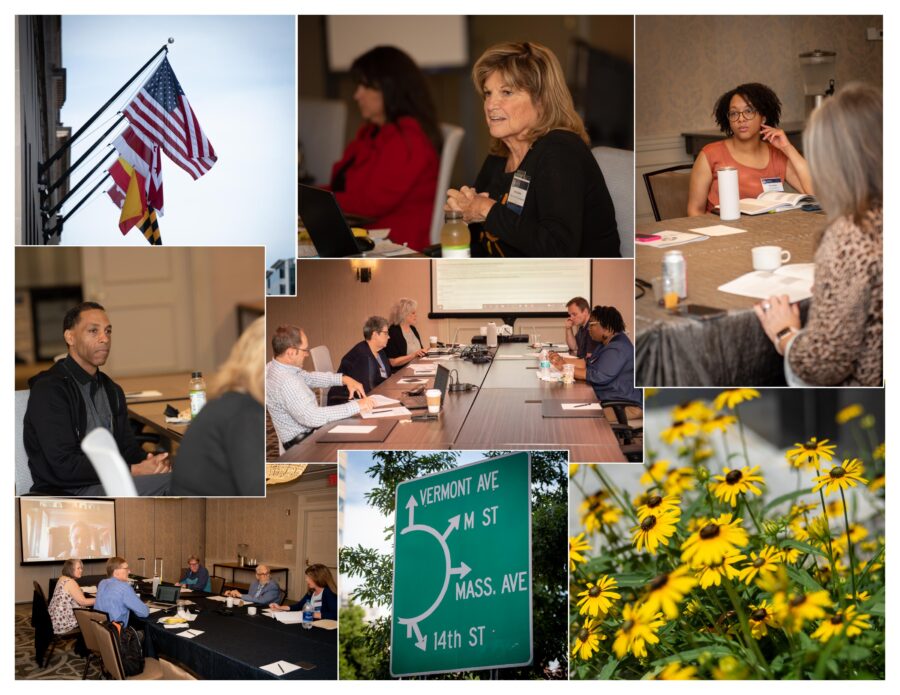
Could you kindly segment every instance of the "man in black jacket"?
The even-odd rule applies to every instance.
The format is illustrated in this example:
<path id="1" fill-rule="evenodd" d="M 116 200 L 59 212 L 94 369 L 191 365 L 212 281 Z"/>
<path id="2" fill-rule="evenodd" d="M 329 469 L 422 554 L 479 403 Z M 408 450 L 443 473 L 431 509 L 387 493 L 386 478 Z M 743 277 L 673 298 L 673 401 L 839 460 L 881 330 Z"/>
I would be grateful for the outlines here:
<path id="1" fill-rule="evenodd" d="M 84 302 L 69 310 L 63 320 L 64 337 L 68 348 L 68 356 L 29 381 L 31 390 L 24 420 L 24 442 L 34 483 L 31 492 L 79 495 L 101 495 L 105 493 L 92 464 L 79 446 L 85 435 L 96 427 L 104 427 L 112 433 L 122 456 L 129 465 L 138 493 L 142 495 L 164 495 L 168 489 L 171 469 L 166 453 L 155 455 L 144 453 L 129 427 L 124 390 L 98 369 L 107 361 L 111 345 L 111 325 L 103 307 L 95 302 Z"/>

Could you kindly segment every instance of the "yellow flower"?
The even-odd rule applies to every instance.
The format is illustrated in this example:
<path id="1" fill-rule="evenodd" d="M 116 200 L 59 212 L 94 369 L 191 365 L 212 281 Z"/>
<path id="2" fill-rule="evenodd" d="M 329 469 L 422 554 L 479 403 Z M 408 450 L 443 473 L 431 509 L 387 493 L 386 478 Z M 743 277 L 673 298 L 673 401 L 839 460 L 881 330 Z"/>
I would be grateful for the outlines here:
<path id="1" fill-rule="evenodd" d="M 885 460 L 885 443 L 883 442 L 877 446 L 873 452 L 873 458 L 877 460 Z"/>
<path id="2" fill-rule="evenodd" d="M 724 390 L 715 399 L 713 405 L 716 411 L 720 411 L 726 408 L 732 410 L 741 403 L 760 397 L 760 393 L 756 389 L 746 388 Z"/>
<path id="3" fill-rule="evenodd" d="M 695 473 L 693 469 L 686 466 L 669 468 L 666 472 L 666 477 L 663 486 L 664 490 L 667 495 L 680 495 L 689 490 L 693 489 L 695 485 Z"/>
<path id="4" fill-rule="evenodd" d="M 763 477 L 756 474 L 760 466 L 752 467 L 745 466 L 739 469 L 724 468 L 724 475 L 713 476 L 719 482 L 710 484 L 716 497 L 720 500 L 730 502 L 732 507 L 737 506 L 737 499 L 739 494 L 750 492 L 756 495 L 761 495 L 762 491 L 754 483 L 766 484 Z"/>
<path id="5" fill-rule="evenodd" d="M 735 552 L 724 557 L 721 562 L 716 563 L 695 565 L 693 566 L 697 571 L 697 575 L 701 588 L 706 589 L 713 585 L 720 586 L 723 577 L 734 578 L 739 576 L 739 570 L 732 565 L 747 558 L 745 555 L 739 554 Z"/>
<path id="6" fill-rule="evenodd" d="M 861 416 L 864 412 L 862 406 L 859 404 L 853 404 L 844 408 L 837 413 L 835 419 L 837 423 L 842 425 L 852 420 Z"/>
<path id="7" fill-rule="evenodd" d="M 591 550 L 591 543 L 585 540 L 585 534 L 581 533 L 576 536 L 569 538 L 569 567 L 570 571 L 574 570 L 577 563 L 584 563 L 588 561 L 581 553 L 585 551 Z"/>
<path id="8" fill-rule="evenodd" d="M 652 387 L 645 387 L 644 390 L 644 395 L 645 399 L 655 396 L 659 393 L 660 389 Z"/>
<path id="9" fill-rule="evenodd" d="M 672 418 L 676 421 L 690 420 L 701 421 L 705 421 L 715 416 L 714 412 L 702 401 L 698 400 L 694 400 L 675 406 L 672 411 Z"/>
<path id="10" fill-rule="evenodd" d="M 844 596 L 850 601 L 854 601 L 857 603 L 863 603 L 869 600 L 870 596 L 869 591 L 861 591 L 856 594 L 855 599 L 852 593 L 849 593 Z"/>
<path id="11" fill-rule="evenodd" d="M 749 667 L 734 656 L 725 656 L 720 659 L 718 665 L 712 668 L 712 674 L 715 680 L 745 680 L 749 673 Z"/>
<path id="12" fill-rule="evenodd" d="M 825 512 L 826 516 L 836 518 L 840 517 L 843 513 L 844 509 L 844 505 L 841 499 L 836 499 L 826 503 Z"/>
<path id="13" fill-rule="evenodd" d="M 658 460 L 646 468 L 640 479 L 640 484 L 646 487 L 655 486 L 660 486 L 664 479 L 670 462 L 666 460 Z"/>
<path id="14" fill-rule="evenodd" d="M 612 591 L 618 587 L 615 578 L 604 575 L 595 583 L 588 582 L 586 591 L 579 592 L 578 596 L 582 597 L 577 604 L 582 615 L 590 614 L 595 617 L 599 617 L 600 613 L 607 614 L 612 606 L 612 600 L 621 598 L 620 594 Z"/>
<path id="15" fill-rule="evenodd" d="M 652 678 L 656 680 L 696 680 L 697 668 L 693 666 L 682 667 L 681 663 L 676 661 L 668 664 L 658 673 Z"/>
<path id="16" fill-rule="evenodd" d="M 587 618 L 584 622 L 580 630 L 576 633 L 572 653 L 583 660 L 587 660 L 591 657 L 593 653 L 599 650 L 600 641 L 605 640 L 605 635 L 599 633 L 600 621 L 592 618 Z"/>
<path id="17" fill-rule="evenodd" d="M 885 474 L 877 474 L 868 485 L 868 489 L 872 492 L 874 492 L 885 487 Z"/>
<path id="18" fill-rule="evenodd" d="M 856 487 L 857 483 L 865 485 L 868 481 L 862 477 L 864 470 L 860 459 L 844 459 L 843 464 L 832 468 L 830 472 L 815 478 L 816 484 L 813 488 L 813 492 L 817 492 L 824 487 L 826 496 L 839 489 L 845 490 L 851 487 Z"/>
<path id="19" fill-rule="evenodd" d="M 682 561 L 692 563 L 695 567 L 699 565 L 712 565 L 722 562 L 723 558 L 739 548 L 746 546 L 748 542 L 748 534 L 741 526 L 742 518 L 732 521 L 732 514 L 721 514 L 717 520 L 711 520 L 687 539 L 682 545 Z"/>
<path id="20" fill-rule="evenodd" d="M 773 605 L 774 611 L 786 629 L 795 632 L 801 631 L 806 621 L 818 620 L 825 617 L 826 609 L 832 608 L 832 602 L 827 591 L 820 590 L 806 594 L 802 593 L 788 596 L 785 592 L 777 592 L 773 598 Z"/>
<path id="21" fill-rule="evenodd" d="M 660 436 L 663 441 L 670 445 L 679 440 L 683 440 L 687 437 L 692 437 L 697 435 L 700 431 L 700 425 L 695 422 L 687 420 L 674 422 L 670 428 L 663 430 Z"/>
<path id="22" fill-rule="evenodd" d="M 860 426 L 864 429 L 872 429 L 875 425 L 876 420 L 874 416 L 870 414 L 863 416 L 860 422 Z"/>
<path id="23" fill-rule="evenodd" d="M 576 463 L 570 463 L 569 466 L 569 476 L 572 477 L 577 473 L 580 464 Z"/>
<path id="24" fill-rule="evenodd" d="M 581 515 L 580 520 L 589 534 L 600 530 L 602 525 L 611 526 L 618 522 L 621 515 L 621 509 L 611 504 L 606 500 L 609 496 L 608 492 L 602 489 L 589 496 L 581 503 L 579 510 Z"/>
<path id="25" fill-rule="evenodd" d="M 688 574 L 689 570 L 686 566 L 680 566 L 671 573 L 659 575 L 650 582 L 648 592 L 643 601 L 649 611 L 654 612 L 662 611 L 669 620 L 677 617 L 679 613 L 678 603 L 682 602 L 686 594 L 690 592 L 697 583 L 696 579 Z"/>
<path id="26" fill-rule="evenodd" d="M 751 562 L 740 571 L 739 579 L 749 585 L 756 576 L 777 571 L 779 563 L 783 562 L 783 553 L 775 547 L 769 546 L 765 546 L 759 553 L 751 552 L 750 557 Z"/>
<path id="27" fill-rule="evenodd" d="M 646 643 L 655 644 L 660 641 L 656 633 L 665 623 L 661 613 L 652 611 L 645 605 L 637 605 L 627 604 L 623 610 L 623 625 L 618 629 L 613 646 L 613 652 L 621 659 L 630 651 L 637 657 L 642 658 L 647 656 Z"/>
<path id="28" fill-rule="evenodd" d="M 829 619 L 823 620 L 812 634 L 811 637 L 825 643 L 835 636 L 845 634 L 849 639 L 858 635 L 864 630 L 873 627 L 868 621 L 872 617 L 868 614 L 858 613 L 856 606 L 850 605 L 843 612 L 837 612 Z"/>
<path id="29" fill-rule="evenodd" d="M 827 461 L 832 460 L 837 445 L 827 443 L 831 440 L 827 439 L 819 441 L 816 437 L 812 437 L 805 443 L 795 443 L 794 448 L 787 451 L 785 456 L 791 466 L 797 469 L 806 468 L 813 470 L 818 470 L 820 460 Z"/>
<path id="30" fill-rule="evenodd" d="M 776 628 L 780 626 L 770 604 L 764 599 L 757 605 L 751 605 L 748 619 L 750 626 L 752 636 L 756 639 L 760 639 L 768 634 L 768 627 Z"/>
<path id="31" fill-rule="evenodd" d="M 680 510 L 679 505 L 681 500 L 679 496 L 675 495 L 667 495 L 664 497 L 656 494 L 652 494 L 647 497 L 645 502 L 637 507 L 637 515 L 639 522 L 649 515 L 653 515 L 674 514 L 676 522 L 680 517 Z"/>
<path id="32" fill-rule="evenodd" d="M 702 425 L 702 430 L 708 434 L 716 431 L 727 432 L 728 428 L 736 422 L 737 418 L 732 415 L 721 413 L 720 414 L 705 421 Z"/>
<path id="33" fill-rule="evenodd" d="M 648 514 L 641 521 L 640 525 L 633 528 L 633 541 L 639 552 L 644 546 L 651 554 L 655 554 L 659 545 L 668 545 L 668 539 L 675 534 L 678 517 L 668 513 L 659 515 Z"/>

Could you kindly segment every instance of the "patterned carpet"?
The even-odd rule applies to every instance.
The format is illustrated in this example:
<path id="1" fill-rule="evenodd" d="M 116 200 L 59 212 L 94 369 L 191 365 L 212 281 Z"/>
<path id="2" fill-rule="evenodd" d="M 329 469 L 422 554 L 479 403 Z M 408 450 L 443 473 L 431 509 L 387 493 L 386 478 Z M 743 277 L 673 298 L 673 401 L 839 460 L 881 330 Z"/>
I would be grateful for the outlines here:
<path id="1" fill-rule="evenodd" d="M 85 663 L 83 658 L 74 653 L 74 639 L 56 642 L 50 661 L 44 669 L 40 668 L 35 661 L 34 638 L 34 631 L 30 624 L 31 618 L 31 604 L 17 604 L 15 608 L 15 679 L 40 680 L 81 680 Z M 95 657 L 92 661 L 88 674 L 88 679 L 100 679 L 99 659 Z"/>

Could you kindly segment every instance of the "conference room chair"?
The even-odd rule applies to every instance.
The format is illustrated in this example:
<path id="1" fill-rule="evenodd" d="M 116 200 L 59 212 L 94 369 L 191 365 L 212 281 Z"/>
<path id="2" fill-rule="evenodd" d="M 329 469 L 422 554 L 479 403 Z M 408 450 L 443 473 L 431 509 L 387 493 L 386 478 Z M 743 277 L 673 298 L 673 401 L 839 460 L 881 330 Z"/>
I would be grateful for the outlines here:
<path id="1" fill-rule="evenodd" d="M 105 671 L 115 680 L 196 680 L 196 678 L 183 669 L 169 661 L 145 656 L 144 669 L 140 674 L 132 676 L 125 676 L 119 648 L 119 638 L 117 629 L 108 622 L 92 622 L 91 626 L 97 640 Z"/>
<path id="2" fill-rule="evenodd" d="M 301 99 L 298 105 L 298 132 L 302 153 L 301 167 L 317 184 L 326 184 L 330 182 L 332 166 L 340 159 L 343 153 L 347 118 L 347 105 L 343 100 Z"/>
<path id="3" fill-rule="evenodd" d="M 614 205 L 617 226 L 620 238 L 620 252 L 623 258 L 634 258 L 634 155 L 633 151 L 602 146 L 591 149 L 593 154 L 601 170 Z"/>
<path id="4" fill-rule="evenodd" d="M 639 407 L 641 405 L 630 401 L 618 400 L 602 400 L 601 405 L 613 431 L 617 438 L 621 450 L 629 462 L 643 462 L 643 416 L 642 409 L 640 416 L 633 415 L 629 417 L 627 411 L 627 407 Z M 609 413 L 612 413 L 614 420 L 610 420 Z"/>
<path id="5" fill-rule="evenodd" d="M 15 395 L 15 477 L 16 481 L 15 494 L 19 496 L 28 494 L 33 484 L 33 480 L 28 465 L 28 457 L 24 445 L 24 417 L 27 407 L 30 390 L 16 390 Z"/>
<path id="6" fill-rule="evenodd" d="M 279 604 L 279 605 L 284 603 L 286 599 L 286 595 L 287 593 L 286 589 L 280 589 L 279 594 L 277 601 L 275 602 Z"/>
<path id="7" fill-rule="evenodd" d="M 107 496 L 112 497 L 134 497 L 138 496 L 130 468 L 125 462 L 111 433 L 107 429 L 98 427 L 87 434 L 81 443 L 81 447 L 91 462 Z"/>
<path id="8" fill-rule="evenodd" d="M 210 590 L 213 595 L 220 595 L 223 589 L 225 581 L 223 577 L 212 575 L 210 578 Z"/>
<path id="9" fill-rule="evenodd" d="M 265 414 L 266 440 L 266 461 L 272 461 L 278 458 L 284 451 L 283 447 L 272 422 L 268 409 L 266 409 Z"/>
<path id="10" fill-rule="evenodd" d="M 314 371 L 321 372 L 334 372 L 334 368 L 332 359 L 329 348 L 325 345 L 322 345 L 311 348 L 310 353 Z M 316 388 L 319 400 L 319 405 L 323 407 L 327 405 L 328 388 Z"/>
<path id="11" fill-rule="evenodd" d="M 108 622 L 108 614 L 102 611 L 99 611 L 88 608 L 75 608 L 73 612 L 78 623 L 85 644 L 89 652 L 85 660 L 85 665 L 82 680 L 86 679 L 91 661 L 94 656 L 100 656 L 100 643 L 90 622 Z"/>
<path id="12" fill-rule="evenodd" d="M 444 213 L 443 208 L 446 201 L 446 192 L 449 187 L 451 176 L 465 130 L 458 126 L 446 123 L 440 123 L 443 139 L 443 143 L 440 160 L 438 177 L 430 233 L 430 243 L 435 244 L 440 243 L 440 235 L 444 222 Z"/>
<path id="13" fill-rule="evenodd" d="M 682 164 L 650 172 L 643 173 L 643 178 L 647 191 L 653 213 L 656 221 L 667 219 L 686 217 L 689 192 L 690 171 L 693 164 Z"/>
<path id="14" fill-rule="evenodd" d="M 46 596 L 39 582 L 33 581 L 32 625 L 35 633 L 35 660 L 40 668 L 46 667 L 49 663 L 56 645 L 60 641 L 76 638 L 80 633 L 79 627 L 58 635 L 54 633 Z"/>

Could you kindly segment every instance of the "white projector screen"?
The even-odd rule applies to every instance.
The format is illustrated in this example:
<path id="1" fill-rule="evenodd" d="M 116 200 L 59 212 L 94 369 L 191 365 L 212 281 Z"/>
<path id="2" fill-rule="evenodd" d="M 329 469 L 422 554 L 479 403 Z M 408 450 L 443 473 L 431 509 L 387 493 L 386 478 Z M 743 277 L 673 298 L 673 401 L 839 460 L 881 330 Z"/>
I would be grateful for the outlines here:
<path id="1" fill-rule="evenodd" d="M 116 555 L 115 501 L 110 500 L 20 497 L 21 556 L 23 564 L 59 562 L 72 557 L 84 560 L 107 559 Z"/>
<path id="2" fill-rule="evenodd" d="M 348 71 L 354 59 L 376 46 L 389 45 L 402 49 L 412 57 L 421 69 L 460 67 L 468 65 L 468 52 L 466 22 L 465 16 L 326 16 L 326 25 L 328 60 L 330 70 L 335 72 Z"/>
<path id="3" fill-rule="evenodd" d="M 499 316 L 558 315 L 566 313 L 566 302 L 579 295 L 591 302 L 591 259 L 469 259 L 465 260 L 433 259 L 431 267 L 431 314 L 436 317 L 445 316 L 484 315 Z"/>

